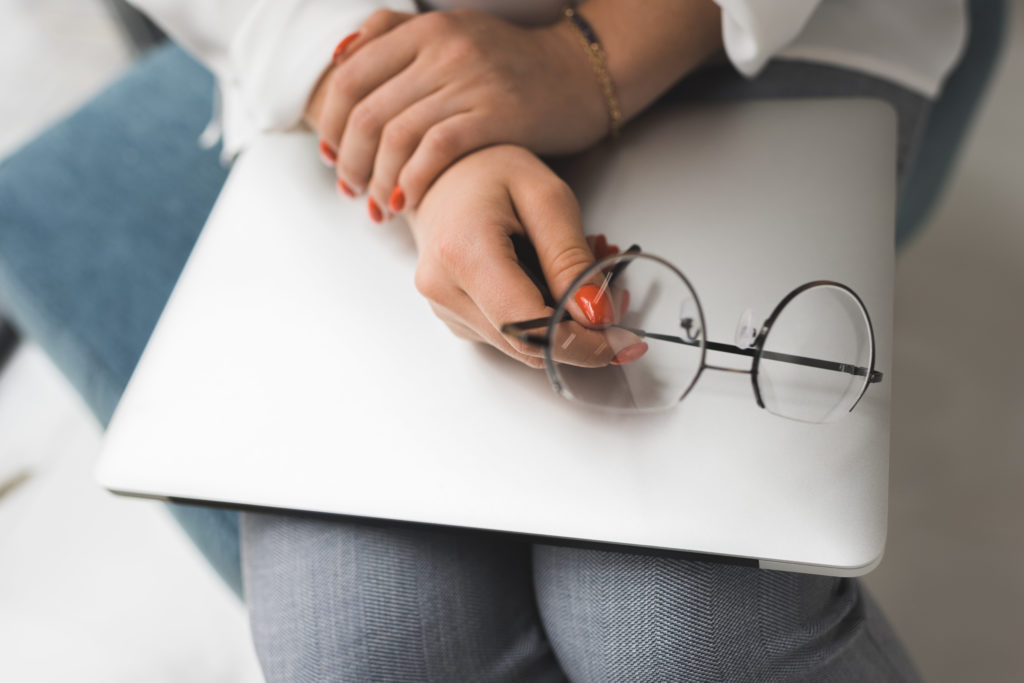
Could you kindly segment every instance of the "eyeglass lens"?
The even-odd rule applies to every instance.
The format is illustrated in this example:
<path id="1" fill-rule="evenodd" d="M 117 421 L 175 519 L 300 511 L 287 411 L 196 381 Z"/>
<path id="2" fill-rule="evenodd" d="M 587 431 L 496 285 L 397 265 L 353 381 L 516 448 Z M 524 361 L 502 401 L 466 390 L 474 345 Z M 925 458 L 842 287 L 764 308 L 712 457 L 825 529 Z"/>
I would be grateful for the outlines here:
<path id="1" fill-rule="evenodd" d="M 687 283 L 675 270 L 660 261 L 645 255 L 623 254 L 613 261 L 595 267 L 594 272 L 564 298 L 554 315 L 557 321 L 580 295 L 594 299 L 596 287 L 592 284 L 603 269 L 604 283 L 596 308 L 604 315 L 597 323 L 562 323 L 551 330 L 548 367 L 554 384 L 561 394 L 597 407 L 631 410 L 648 410 L 668 407 L 678 402 L 700 373 L 703 359 L 703 325 L 696 296 Z M 595 357 L 605 357 L 604 363 L 591 362 Z M 573 316 L 577 322 L 581 317 L 577 311 Z M 645 332 L 641 338 L 633 330 Z M 615 278 L 607 277 L 614 269 Z"/>
<path id="2" fill-rule="evenodd" d="M 823 284 L 805 289 L 789 301 L 778 313 L 763 341 L 762 351 L 757 366 L 756 381 L 760 395 L 766 409 L 778 415 L 797 420 L 816 423 L 834 420 L 848 413 L 860 398 L 868 381 L 868 369 L 871 364 L 872 345 L 870 325 L 862 305 L 849 291 L 833 285 Z M 785 358 L 794 356 L 829 361 L 819 365 L 789 362 Z"/>

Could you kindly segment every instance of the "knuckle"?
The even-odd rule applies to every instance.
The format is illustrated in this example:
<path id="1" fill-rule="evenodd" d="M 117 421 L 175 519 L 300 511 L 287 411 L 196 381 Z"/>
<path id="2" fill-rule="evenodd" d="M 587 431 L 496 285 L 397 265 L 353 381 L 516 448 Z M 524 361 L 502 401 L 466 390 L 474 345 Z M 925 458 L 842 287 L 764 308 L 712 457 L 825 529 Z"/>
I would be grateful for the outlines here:
<path id="1" fill-rule="evenodd" d="M 392 150 L 408 150 L 414 146 L 416 142 L 416 135 L 409 125 L 400 119 L 393 119 L 384 126 L 381 136 L 381 145 Z"/>
<path id="2" fill-rule="evenodd" d="M 348 101 L 355 96 L 354 84 L 352 79 L 345 68 L 347 62 L 342 62 L 332 68 L 329 76 L 330 80 L 330 88 L 335 97 L 339 98 L 343 101 Z"/>
<path id="3" fill-rule="evenodd" d="M 378 9 L 371 14 L 363 26 L 369 29 L 378 29 L 387 26 L 391 24 L 396 13 L 388 9 Z"/>
<path id="4" fill-rule="evenodd" d="M 436 303 L 440 303 L 442 297 L 443 288 L 441 278 L 437 276 L 436 271 L 427 267 L 421 266 L 416 269 L 414 276 L 414 284 L 418 292 L 424 297 L 430 301 Z"/>
<path id="5" fill-rule="evenodd" d="M 430 11 L 417 16 L 416 21 L 420 28 L 430 34 L 436 35 L 442 32 L 447 32 L 452 28 L 454 23 L 453 18 L 450 13 L 438 11 Z"/>
<path id="6" fill-rule="evenodd" d="M 435 157 L 439 157 L 446 160 L 453 158 L 459 154 L 459 139 L 457 134 L 451 127 L 445 126 L 434 126 L 429 130 L 424 139 L 424 143 L 428 152 Z"/>
<path id="7" fill-rule="evenodd" d="M 577 204 L 575 196 L 569 185 L 559 177 L 555 176 L 550 181 L 543 184 L 538 190 L 538 201 L 559 205 L 568 205 L 576 208 Z"/>
<path id="8" fill-rule="evenodd" d="M 485 56 L 481 47 L 471 36 L 460 33 L 450 38 L 446 44 L 446 54 L 448 59 L 453 63 L 476 62 Z"/>
<path id="9" fill-rule="evenodd" d="M 550 267 L 556 280 L 564 280 L 566 284 L 593 263 L 593 257 L 589 249 L 582 245 L 575 245 L 558 251 L 550 260 Z"/>
<path id="10" fill-rule="evenodd" d="M 440 264 L 447 272 L 456 273 L 464 271 L 471 257 L 471 247 L 468 240 L 453 236 L 439 241 L 436 246 L 437 257 Z"/>
<path id="11" fill-rule="evenodd" d="M 371 134 L 376 133 L 379 129 L 381 124 L 377 113 L 372 106 L 364 102 L 357 105 L 353 108 L 349 118 L 349 124 L 353 127 L 356 132 L 363 134 Z"/>

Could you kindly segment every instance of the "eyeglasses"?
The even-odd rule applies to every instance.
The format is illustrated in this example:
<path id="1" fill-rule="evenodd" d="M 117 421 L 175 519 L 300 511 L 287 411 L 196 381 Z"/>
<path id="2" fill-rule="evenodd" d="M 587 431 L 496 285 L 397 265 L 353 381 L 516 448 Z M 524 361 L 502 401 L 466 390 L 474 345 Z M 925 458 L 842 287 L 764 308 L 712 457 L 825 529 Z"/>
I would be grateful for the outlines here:
<path id="1" fill-rule="evenodd" d="M 882 382 L 882 373 L 875 370 L 875 341 L 870 317 L 860 297 L 845 284 L 825 280 L 808 282 L 787 293 L 758 330 L 749 311 L 740 320 L 733 344 L 706 339 L 704 310 L 689 280 L 672 264 L 635 247 L 597 262 L 576 279 L 548 317 L 505 324 L 501 332 L 543 349 L 547 373 L 555 390 L 565 397 L 608 410 L 645 411 L 668 408 L 682 400 L 690 392 L 705 369 L 750 374 L 756 405 L 785 418 L 816 423 L 831 421 L 854 410 L 870 384 Z M 708 351 L 753 358 L 749 368 L 707 363 Z"/>

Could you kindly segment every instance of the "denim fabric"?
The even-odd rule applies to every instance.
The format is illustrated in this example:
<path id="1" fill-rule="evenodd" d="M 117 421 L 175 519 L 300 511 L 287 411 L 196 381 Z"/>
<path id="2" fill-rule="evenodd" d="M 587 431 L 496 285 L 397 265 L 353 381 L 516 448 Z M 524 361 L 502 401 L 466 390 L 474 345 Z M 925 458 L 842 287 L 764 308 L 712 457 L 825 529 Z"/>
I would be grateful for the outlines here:
<path id="1" fill-rule="evenodd" d="M 100 423 L 106 425 L 227 175 L 215 150 L 201 151 L 196 142 L 211 113 L 212 77 L 178 48 L 166 47 L 152 52 L 111 86 L 63 122 L 57 124 L 0 164 L 0 298 L 22 332 L 40 344 L 80 393 Z M 240 594 L 241 582 L 238 555 L 238 515 L 234 511 L 171 507 L 171 511 L 231 587 Z"/>

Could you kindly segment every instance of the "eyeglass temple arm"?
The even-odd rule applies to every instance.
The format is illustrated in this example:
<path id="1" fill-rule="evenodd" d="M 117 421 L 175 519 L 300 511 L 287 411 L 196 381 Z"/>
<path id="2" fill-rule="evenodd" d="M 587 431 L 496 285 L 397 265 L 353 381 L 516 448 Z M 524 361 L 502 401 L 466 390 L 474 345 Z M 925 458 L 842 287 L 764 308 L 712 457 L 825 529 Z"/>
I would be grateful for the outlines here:
<path id="1" fill-rule="evenodd" d="M 761 350 L 760 358 L 851 374 L 857 376 L 868 376 L 869 383 L 876 383 L 881 381 L 884 374 L 876 370 L 870 371 L 864 367 L 773 351 Z M 706 349 L 751 357 L 758 355 L 757 349 L 751 347 L 745 348 L 729 344 L 707 340 L 705 344 Z M 619 326 L 639 336 L 692 346 L 698 346 L 699 342 L 686 340 L 680 337 L 647 332 L 643 330 Z"/>
<path id="2" fill-rule="evenodd" d="M 761 351 L 761 358 L 845 373 L 860 376 L 868 375 L 869 370 L 863 367 L 772 351 Z M 526 343 L 543 347 L 547 342 L 547 335 L 529 334 L 528 330 L 549 326 L 551 322 L 550 318 L 536 318 L 536 319 L 506 324 L 501 329 L 502 333 L 512 336 Z M 687 340 L 677 336 L 648 332 L 640 329 L 617 325 L 619 327 L 641 337 L 691 346 L 699 346 L 699 342 Z M 720 342 L 706 341 L 704 346 L 710 350 L 752 357 L 758 355 L 755 348 L 744 348 Z M 869 383 L 877 383 L 882 381 L 883 375 L 880 371 L 872 370 L 868 378 Z M 572 319 L 567 311 L 558 322 L 566 322 Z"/>

